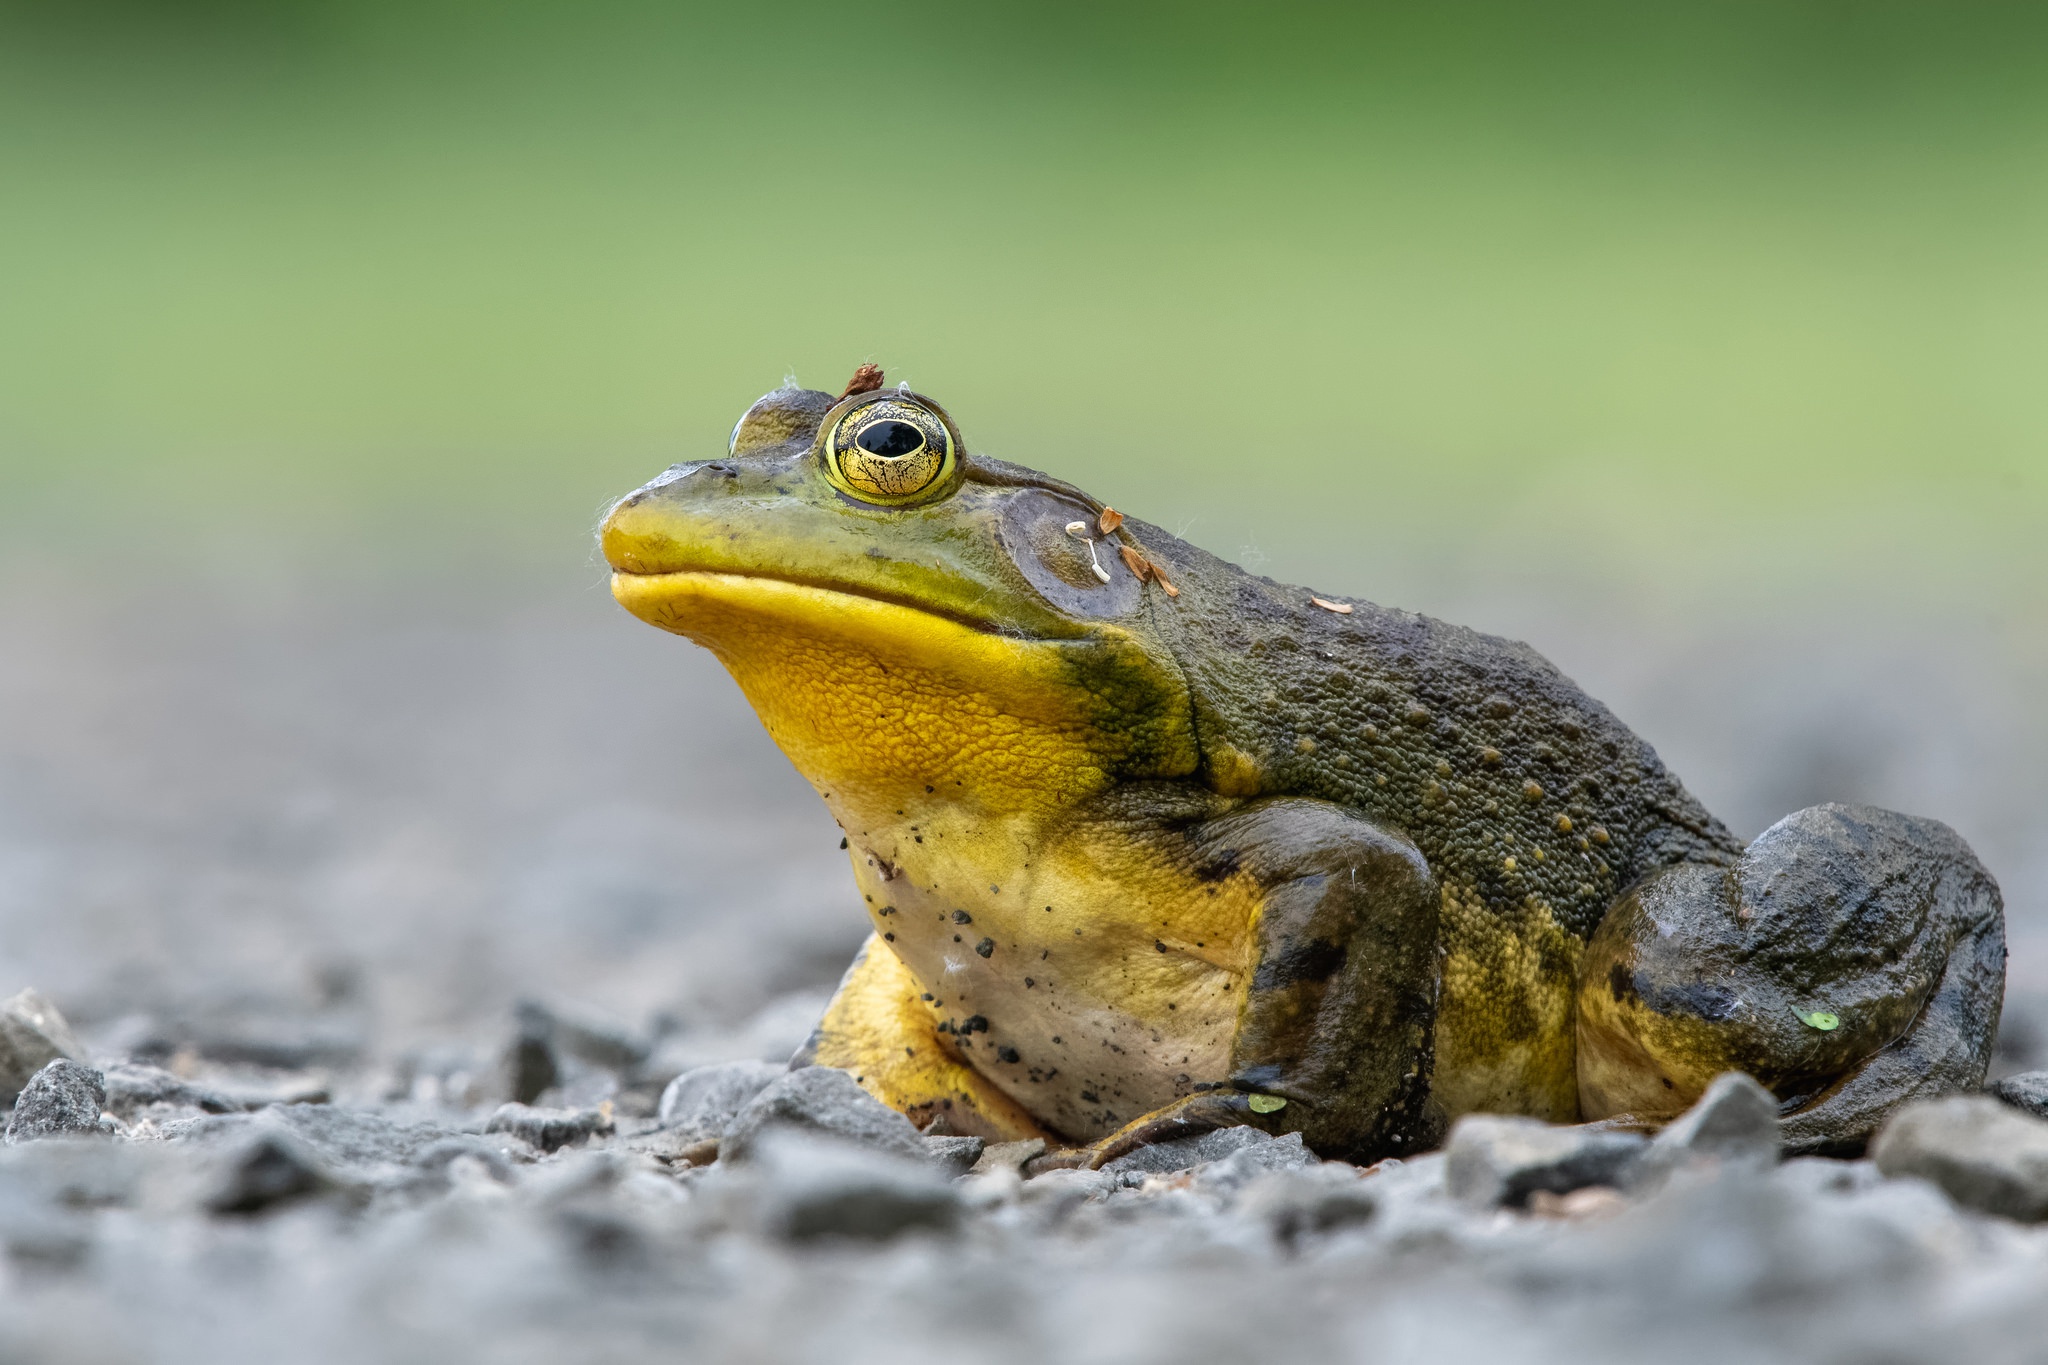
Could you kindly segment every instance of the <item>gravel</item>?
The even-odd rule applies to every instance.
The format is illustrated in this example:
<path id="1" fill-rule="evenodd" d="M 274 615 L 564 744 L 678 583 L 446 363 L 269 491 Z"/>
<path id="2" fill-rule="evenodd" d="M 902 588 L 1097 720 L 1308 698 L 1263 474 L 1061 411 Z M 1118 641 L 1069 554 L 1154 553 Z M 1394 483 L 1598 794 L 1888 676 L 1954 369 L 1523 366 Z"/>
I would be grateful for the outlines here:
<path id="1" fill-rule="evenodd" d="M 757 1094 L 728 1124 L 721 1138 L 721 1160 L 743 1163 L 752 1158 L 764 1134 L 777 1129 L 801 1129 L 912 1161 L 929 1160 L 923 1138 L 904 1116 L 869 1096 L 848 1073 L 824 1067 L 808 1067 L 784 1074 Z"/>
<path id="2" fill-rule="evenodd" d="M 2009 1218 L 2031 1222 L 2048 1219 L 2048 1121 L 2022 1113 L 1990 1096 L 1953 1096 L 1908 1106 L 1890 1118 L 1871 1147 L 1877 1170 L 1889 1177 L 1920 1177 L 1933 1182 L 1960 1204 Z"/>
<path id="3" fill-rule="evenodd" d="M 1562 1195 L 1590 1186 L 1621 1186 L 1629 1181 L 1650 1143 L 1639 1134 L 1588 1125 L 1550 1125 L 1534 1119 L 1492 1115 L 1469 1115 L 1457 1120 L 1445 1147 L 1447 1189 L 1457 1198 L 1481 1208 L 1525 1206 L 1536 1192 Z"/>
<path id="4" fill-rule="evenodd" d="M 32 1076 L 17 1097 L 5 1130 L 5 1141 L 9 1144 L 51 1137 L 98 1133 L 107 1092 L 100 1072 L 81 1063 L 63 1058 L 49 1062 Z"/>

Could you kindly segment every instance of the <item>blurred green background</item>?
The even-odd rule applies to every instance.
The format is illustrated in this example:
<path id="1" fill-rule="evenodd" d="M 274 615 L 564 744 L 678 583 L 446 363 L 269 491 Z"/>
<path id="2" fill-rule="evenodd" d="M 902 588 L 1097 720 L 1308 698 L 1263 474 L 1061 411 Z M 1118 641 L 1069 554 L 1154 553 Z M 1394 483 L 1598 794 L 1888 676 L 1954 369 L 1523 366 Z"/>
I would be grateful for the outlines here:
<path id="1" fill-rule="evenodd" d="M 118 546 L 418 555 L 582 564 L 597 507 L 670 461 L 718 450 L 735 414 L 787 372 L 834 390 L 866 358 L 948 403 L 976 447 L 1055 471 L 1229 556 L 1387 599 L 1465 572 L 1523 572 L 1759 602 L 1789 592 L 1897 593 L 2035 616 L 2042 606 L 2048 434 L 2048 10 L 2023 4 L 1375 5 L 521 3 L 516 0 L 17 0 L 0 7 L 0 496 L 11 533 L 103 559 Z"/>

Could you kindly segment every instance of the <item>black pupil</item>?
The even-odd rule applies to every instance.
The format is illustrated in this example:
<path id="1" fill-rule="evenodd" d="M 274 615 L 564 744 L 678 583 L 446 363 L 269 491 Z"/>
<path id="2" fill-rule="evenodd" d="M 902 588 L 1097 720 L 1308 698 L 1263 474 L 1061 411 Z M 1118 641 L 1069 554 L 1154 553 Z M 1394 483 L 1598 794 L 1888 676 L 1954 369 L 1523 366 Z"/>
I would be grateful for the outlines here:
<path id="1" fill-rule="evenodd" d="M 862 449 L 874 455 L 889 458 L 899 457 L 915 452 L 925 444 L 924 434 L 916 425 L 893 419 L 875 422 L 861 430 L 856 438 L 856 444 Z"/>

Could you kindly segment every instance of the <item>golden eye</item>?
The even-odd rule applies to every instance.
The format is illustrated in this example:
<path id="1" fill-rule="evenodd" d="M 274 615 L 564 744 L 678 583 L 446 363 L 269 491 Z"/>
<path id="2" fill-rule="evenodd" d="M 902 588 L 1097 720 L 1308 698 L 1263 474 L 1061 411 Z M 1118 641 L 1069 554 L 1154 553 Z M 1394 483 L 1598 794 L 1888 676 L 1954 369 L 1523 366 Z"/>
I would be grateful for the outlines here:
<path id="1" fill-rule="evenodd" d="M 943 485 L 956 463 L 955 441 L 947 424 L 936 412 L 903 395 L 892 395 L 854 408 L 839 420 L 825 440 L 823 450 L 827 478 L 837 487 L 859 500 L 897 507 L 919 499 Z"/>

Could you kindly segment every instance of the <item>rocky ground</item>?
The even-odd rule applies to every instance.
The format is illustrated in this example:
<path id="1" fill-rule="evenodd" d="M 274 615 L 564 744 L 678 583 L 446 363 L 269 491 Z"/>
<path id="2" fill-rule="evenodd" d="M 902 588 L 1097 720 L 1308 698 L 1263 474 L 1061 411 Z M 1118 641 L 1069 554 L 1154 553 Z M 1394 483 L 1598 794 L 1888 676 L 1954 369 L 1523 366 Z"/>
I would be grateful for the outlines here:
<path id="1" fill-rule="evenodd" d="M 1919 1115 L 1872 1161 L 1781 1160 L 1739 1086 L 1662 1145 L 1597 1130 L 1469 1125 L 1446 1152 L 1360 1171 L 1239 1130 L 1100 1172 L 1025 1175 L 1032 1154 L 924 1138 L 826 1073 L 781 1073 L 861 934 L 834 830 L 708 659 L 612 613 L 600 586 L 566 597 L 248 579 L 136 592 L 30 566 L 0 577 L 0 995 L 37 985 L 0 1014 L 0 1088 L 27 1086 L 0 1151 L 0 1361 L 705 1361 L 1308 1359 L 1944 1361 L 2034 1359 L 2048 1328 L 2048 1123 L 1996 1099 Z M 1652 738 L 1706 800 L 1749 834 L 1782 810 L 1831 796 L 1889 802 L 1957 822 L 2003 880 L 2014 916 L 2014 980 L 1997 1074 L 2043 1065 L 2045 732 L 2021 660 L 1965 624 L 1888 642 L 1851 622 L 1756 633 L 1617 610 L 1596 622 L 1451 612 L 1533 638 Z M 2032 1082 L 2007 1081 L 2009 1100 L 2037 1104 Z"/>
<path id="2" fill-rule="evenodd" d="M 922 1135 L 839 1072 L 743 1060 L 692 1067 L 666 1083 L 646 1042 L 531 1007 L 499 1057 L 416 1065 L 380 1076 L 282 1071 L 200 1057 L 49 1062 L 26 1083 L 0 1149 L 0 1359 L 25 1362 L 558 1360 L 851 1361 L 916 1359 L 1115 1362 L 1226 1359 L 1933 1361 L 2035 1360 L 2048 1325 L 2048 1156 L 2048 1073 L 2006 1082 L 2002 1098 L 1968 1097 L 1906 1111 L 1864 1160 L 1780 1159 L 1770 1099 L 1744 1077 L 1730 1077 L 1659 1137 L 1490 1117 L 1464 1120 L 1442 1152 L 1365 1168 L 1317 1160 L 1294 1139 L 1237 1128 L 1138 1152 L 1100 1171 L 1030 1172 L 1039 1146 Z M 17 1067 L 72 1041 L 48 1005 L 29 996 L 0 1014 L 0 1048 Z M 469 1102 L 494 1083 L 532 1089 L 534 1102 Z"/>

